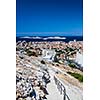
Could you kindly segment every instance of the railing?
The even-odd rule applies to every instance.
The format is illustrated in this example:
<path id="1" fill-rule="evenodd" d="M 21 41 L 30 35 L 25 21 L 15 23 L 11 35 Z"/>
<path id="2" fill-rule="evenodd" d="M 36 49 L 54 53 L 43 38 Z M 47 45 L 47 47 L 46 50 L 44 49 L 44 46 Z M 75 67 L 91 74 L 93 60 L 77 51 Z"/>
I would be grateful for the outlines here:
<path id="1" fill-rule="evenodd" d="M 66 89 L 62 83 L 54 76 L 55 84 L 56 84 L 58 89 L 61 95 L 62 93 L 63 96 L 63 100 L 70 100 L 70 99 L 66 93 Z"/>

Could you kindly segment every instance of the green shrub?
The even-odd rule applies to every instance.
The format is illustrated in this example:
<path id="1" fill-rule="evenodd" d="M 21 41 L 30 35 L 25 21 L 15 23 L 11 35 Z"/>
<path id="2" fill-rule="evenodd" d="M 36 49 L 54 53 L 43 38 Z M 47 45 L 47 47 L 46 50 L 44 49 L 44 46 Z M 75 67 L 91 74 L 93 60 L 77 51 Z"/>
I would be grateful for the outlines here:
<path id="1" fill-rule="evenodd" d="M 58 57 L 57 59 L 57 55 L 55 55 L 54 60 L 54 62 L 59 62 Z"/>
<path id="2" fill-rule="evenodd" d="M 77 73 L 67 72 L 69 74 L 80 81 L 81 82 L 83 82 L 83 75 Z"/>
<path id="3" fill-rule="evenodd" d="M 64 49 L 66 52 L 70 52 L 74 51 L 74 49 L 69 47 L 68 47 Z"/>
<path id="4" fill-rule="evenodd" d="M 20 48 L 18 47 L 16 47 L 16 51 L 20 51 Z"/>
<path id="5" fill-rule="evenodd" d="M 27 49 L 25 50 L 28 56 L 36 56 L 37 58 L 37 56 L 36 52 L 31 51 Z"/>
<path id="6" fill-rule="evenodd" d="M 72 63 L 69 63 L 68 65 L 73 68 L 76 68 L 76 65 Z"/>

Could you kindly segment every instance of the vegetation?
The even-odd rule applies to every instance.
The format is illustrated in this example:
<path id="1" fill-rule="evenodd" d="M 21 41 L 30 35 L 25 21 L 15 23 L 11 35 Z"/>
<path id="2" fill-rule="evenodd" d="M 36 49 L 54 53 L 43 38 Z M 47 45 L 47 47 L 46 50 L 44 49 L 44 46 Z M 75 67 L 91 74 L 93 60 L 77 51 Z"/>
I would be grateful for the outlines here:
<path id="1" fill-rule="evenodd" d="M 56 50 L 57 54 L 60 54 L 58 55 L 65 53 L 63 50 L 57 50 L 57 52 Z"/>
<path id="2" fill-rule="evenodd" d="M 33 47 L 30 47 L 30 49 L 33 49 Z"/>
<path id="3" fill-rule="evenodd" d="M 59 66 L 59 64 L 56 64 L 56 66 Z"/>
<path id="4" fill-rule="evenodd" d="M 59 52 L 58 51 L 55 47 L 55 52 Z"/>
<path id="5" fill-rule="evenodd" d="M 69 74 L 77 79 L 81 82 L 83 82 L 83 75 L 77 73 L 67 72 Z"/>
<path id="6" fill-rule="evenodd" d="M 57 55 L 55 55 L 54 60 L 54 62 L 59 62 L 58 58 L 57 60 Z"/>
<path id="7" fill-rule="evenodd" d="M 41 63 L 44 64 L 45 64 L 45 61 L 42 60 Z"/>
<path id="8" fill-rule="evenodd" d="M 69 63 L 68 65 L 72 68 L 76 68 L 76 65 L 73 63 Z"/>
<path id="9" fill-rule="evenodd" d="M 36 56 L 37 58 L 37 56 L 36 52 L 32 51 L 31 51 L 28 49 L 25 50 L 28 56 Z"/>
<path id="10" fill-rule="evenodd" d="M 66 53 L 67 52 L 71 52 L 75 50 L 74 49 L 69 47 L 65 48 Z"/>
<path id="11" fill-rule="evenodd" d="M 20 51 L 20 48 L 18 47 L 16 47 L 16 51 Z"/>

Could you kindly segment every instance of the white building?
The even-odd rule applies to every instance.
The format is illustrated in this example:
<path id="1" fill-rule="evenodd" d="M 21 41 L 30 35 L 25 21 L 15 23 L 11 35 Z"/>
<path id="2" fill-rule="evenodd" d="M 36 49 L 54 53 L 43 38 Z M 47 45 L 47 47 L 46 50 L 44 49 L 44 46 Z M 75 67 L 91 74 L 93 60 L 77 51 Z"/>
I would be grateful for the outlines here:
<path id="1" fill-rule="evenodd" d="M 42 55 L 43 59 L 45 59 L 49 61 L 52 61 L 53 60 L 56 53 L 55 50 L 45 49 L 42 50 Z"/>

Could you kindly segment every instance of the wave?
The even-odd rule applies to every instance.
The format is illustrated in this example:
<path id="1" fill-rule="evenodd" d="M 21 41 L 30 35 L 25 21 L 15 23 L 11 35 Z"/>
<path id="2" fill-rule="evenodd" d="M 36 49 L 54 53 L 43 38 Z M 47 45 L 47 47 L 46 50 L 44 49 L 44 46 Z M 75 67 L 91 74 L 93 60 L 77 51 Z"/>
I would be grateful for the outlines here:
<path id="1" fill-rule="evenodd" d="M 43 38 L 43 40 L 52 39 L 67 39 L 64 37 L 46 37 L 48 38 Z"/>
<path id="2" fill-rule="evenodd" d="M 62 39 L 60 40 L 65 39 L 67 38 L 65 37 L 34 37 L 24 36 L 26 37 L 21 37 L 19 38 L 30 39 L 41 39 L 45 40 L 52 39 Z"/>
<path id="3" fill-rule="evenodd" d="M 40 37 L 32 37 L 24 36 L 26 37 L 21 37 L 19 38 L 31 39 L 43 39 Z"/>

